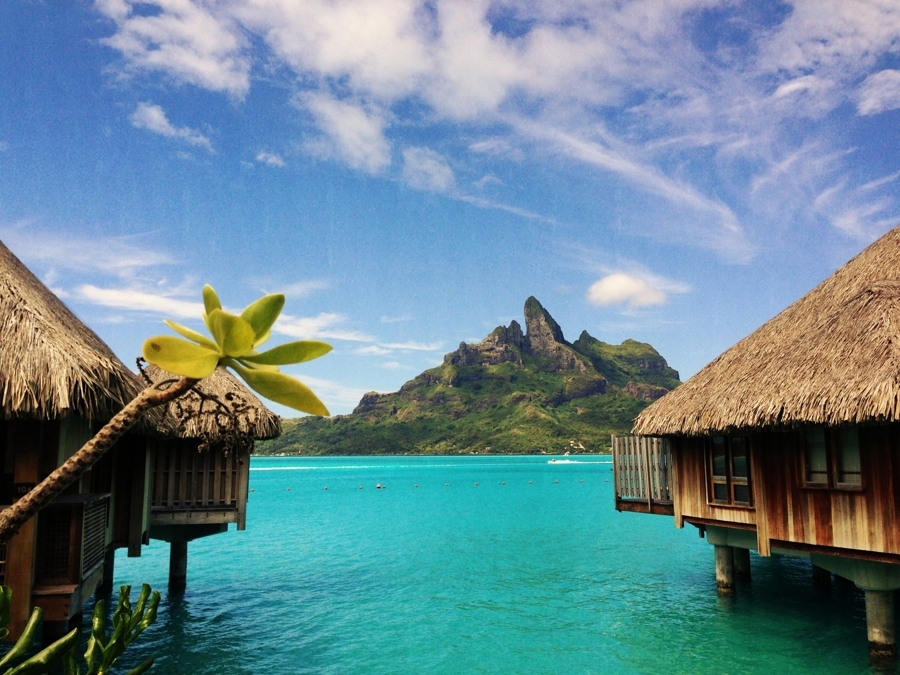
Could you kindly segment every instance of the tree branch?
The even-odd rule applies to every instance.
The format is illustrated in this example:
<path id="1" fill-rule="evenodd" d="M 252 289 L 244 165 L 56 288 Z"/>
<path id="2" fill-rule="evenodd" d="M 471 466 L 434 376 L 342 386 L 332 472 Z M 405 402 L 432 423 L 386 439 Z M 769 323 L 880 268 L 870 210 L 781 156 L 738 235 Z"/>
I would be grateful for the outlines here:
<path id="1" fill-rule="evenodd" d="M 94 437 L 33 489 L 12 505 L 0 512 L 0 544 L 6 544 L 23 524 L 73 483 L 111 448 L 121 436 L 149 410 L 174 400 L 189 391 L 199 380 L 182 377 L 165 390 L 158 387 L 172 382 L 168 381 L 143 390 L 105 425 Z"/>

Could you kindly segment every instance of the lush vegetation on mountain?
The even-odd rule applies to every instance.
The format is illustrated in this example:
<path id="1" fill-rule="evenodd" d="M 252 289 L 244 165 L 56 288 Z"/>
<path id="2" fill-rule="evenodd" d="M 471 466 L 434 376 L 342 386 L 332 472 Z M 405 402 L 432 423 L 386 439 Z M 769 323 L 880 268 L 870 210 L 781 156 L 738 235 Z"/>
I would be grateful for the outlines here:
<path id="1" fill-rule="evenodd" d="M 309 417 L 285 421 L 282 437 L 256 444 L 258 454 L 413 454 L 601 452 L 609 448 L 611 433 L 626 434 L 634 417 L 650 402 L 679 384 L 678 375 L 650 345 L 628 339 L 620 345 L 605 344 L 584 332 L 574 344 L 566 342 L 557 323 L 535 298 L 529 298 L 525 305 L 526 334 L 515 320 L 508 327 L 500 326 L 478 345 L 463 344 L 444 358 L 443 364 L 420 374 L 393 394 L 367 393 L 352 414 L 328 418 Z"/>

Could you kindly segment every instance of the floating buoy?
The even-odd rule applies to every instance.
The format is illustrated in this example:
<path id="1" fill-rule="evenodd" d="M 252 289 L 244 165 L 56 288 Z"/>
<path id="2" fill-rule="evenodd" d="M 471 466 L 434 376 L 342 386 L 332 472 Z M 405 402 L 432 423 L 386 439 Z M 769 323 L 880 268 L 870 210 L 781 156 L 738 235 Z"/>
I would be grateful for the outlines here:
<path id="1" fill-rule="evenodd" d="M 328 488 L 326 485 L 324 488 L 325 492 L 326 490 L 327 492 Z"/>
<path id="2" fill-rule="evenodd" d="M 289 487 L 285 489 L 287 490 L 285 491 L 289 491 L 292 489 Z"/>
<path id="3" fill-rule="evenodd" d="M 557 484 L 560 482 L 557 480 L 555 480 L 554 483 Z"/>
<path id="4" fill-rule="evenodd" d="M 414 484 L 414 488 L 418 488 L 418 484 Z"/>
<path id="5" fill-rule="evenodd" d="M 507 483 L 504 481 L 500 483 L 502 484 L 500 485 L 504 485 Z"/>
<path id="6" fill-rule="evenodd" d="M 534 483 L 532 481 L 528 481 L 529 486 L 530 485 Z"/>
<path id="7" fill-rule="evenodd" d="M 585 482 L 584 481 L 580 479 L 579 482 L 581 483 Z"/>
<path id="8" fill-rule="evenodd" d="M 381 489 L 384 487 L 379 483 L 377 484 L 376 485 L 376 489 Z"/>
<path id="9" fill-rule="evenodd" d="M 361 484 L 359 487 L 360 491 L 361 489 L 362 491 L 363 487 Z"/>
<path id="10" fill-rule="evenodd" d="M 449 486 L 449 483 L 445 483 L 445 487 Z"/>
<path id="11" fill-rule="evenodd" d="M 476 482 L 475 481 L 474 486 L 478 486 L 478 482 Z"/>

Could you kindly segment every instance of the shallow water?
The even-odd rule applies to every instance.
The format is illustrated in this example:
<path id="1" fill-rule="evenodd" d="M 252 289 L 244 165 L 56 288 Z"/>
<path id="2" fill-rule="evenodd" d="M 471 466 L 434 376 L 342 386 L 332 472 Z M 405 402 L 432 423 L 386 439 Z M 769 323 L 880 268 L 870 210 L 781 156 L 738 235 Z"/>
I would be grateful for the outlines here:
<path id="1" fill-rule="evenodd" d="M 691 526 L 676 531 L 671 517 L 618 513 L 614 510 L 611 465 L 602 457 L 579 458 L 571 463 L 548 464 L 547 457 L 253 458 L 247 529 L 191 542 L 187 591 L 179 597 L 167 594 L 168 545 L 154 540 L 139 559 L 117 556 L 115 584 L 148 582 L 163 591 L 159 621 L 129 651 L 129 664 L 156 653 L 154 672 L 179 674 L 266 673 L 368 674 L 389 673 L 868 673 L 863 597 L 851 584 L 836 583 L 824 591 L 813 586 L 808 562 L 785 557 L 752 558 L 753 582 L 740 584 L 734 600 L 716 596 L 712 549 Z"/>

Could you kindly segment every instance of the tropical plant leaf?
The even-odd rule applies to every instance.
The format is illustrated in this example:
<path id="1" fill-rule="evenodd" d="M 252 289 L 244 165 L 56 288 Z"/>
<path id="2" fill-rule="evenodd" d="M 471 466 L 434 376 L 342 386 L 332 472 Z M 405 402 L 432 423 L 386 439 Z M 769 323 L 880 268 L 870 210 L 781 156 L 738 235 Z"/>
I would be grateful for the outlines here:
<path id="1" fill-rule="evenodd" d="M 300 411 L 315 415 L 326 416 L 330 414 L 325 406 L 307 386 L 294 378 L 281 373 L 264 370 L 248 369 L 234 362 L 230 363 L 247 384 L 255 391 L 266 398 Z"/>
<path id="2" fill-rule="evenodd" d="M 209 315 L 209 328 L 219 348 L 225 356 L 240 357 L 251 352 L 255 338 L 255 333 L 251 325 L 242 318 L 219 309 L 215 309 Z"/>
<path id="3" fill-rule="evenodd" d="M 211 314 L 213 310 L 223 308 L 217 294 L 211 286 L 207 284 L 203 287 L 202 294 L 204 304 L 205 312 L 207 316 Z"/>
<path id="4" fill-rule="evenodd" d="M 254 343 L 266 336 L 282 311 L 286 297 L 282 294 L 271 294 L 262 297 L 246 307 L 240 316 L 251 325 L 254 331 Z"/>
<path id="5" fill-rule="evenodd" d="M 254 364 L 275 365 L 284 365 L 305 362 L 319 357 L 331 351 L 333 346 L 323 342 L 309 340 L 305 341 L 297 341 L 283 344 L 261 353 L 241 357 L 241 360 Z"/>
<path id="6" fill-rule="evenodd" d="M 172 329 L 184 337 L 197 343 L 215 350 L 218 351 L 218 347 L 214 341 L 207 337 L 189 328 L 168 319 L 164 319 L 163 322 Z"/>
<path id="7" fill-rule="evenodd" d="M 185 377 L 200 379 L 207 377 L 215 370 L 221 355 L 207 347 L 199 345 L 171 336 L 158 336 L 146 340 L 143 346 L 142 353 L 144 359 L 168 372 Z"/>
<path id="8" fill-rule="evenodd" d="M 271 336 L 271 330 L 267 330 L 262 336 L 257 336 L 254 342 L 254 349 L 258 347 L 268 341 Z"/>

